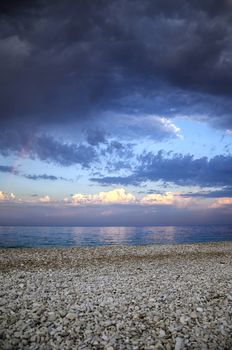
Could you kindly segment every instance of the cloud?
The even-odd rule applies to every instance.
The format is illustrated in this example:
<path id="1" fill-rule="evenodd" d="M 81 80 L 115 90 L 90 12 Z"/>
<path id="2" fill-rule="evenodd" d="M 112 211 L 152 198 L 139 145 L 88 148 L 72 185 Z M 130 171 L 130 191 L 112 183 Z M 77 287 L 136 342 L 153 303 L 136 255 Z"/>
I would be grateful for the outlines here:
<path id="1" fill-rule="evenodd" d="M 19 64 L 21 60 L 25 59 L 26 57 L 30 55 L 30 46 L 28 42 L 24 40 L 22 40 L 16 35 L 14 35 L 9 37 L 1 39 L 0 38 L 1 54 L 2 58 L 6 58 L 7 59 L 10 57 L 15 60 L 14 64 Z M 11 64 L 13 64 L 14 63 L 12 61 Z"/>
<path id="2" fill-rule="evenodd" d="M 0 200 L 3 201 L 1 200 L 6 200 L 7 199 L 7 195 L 2 191 L 0 191 Z"/>
<path id="3" fill-rule="evenodd" d="M 47 195 L 44 196 L 39 198 L 39 201 L 42 203 L 49 203 L 50 201 L 50 197 Z"/>
<path id="4" fill-rule="evenodd" d="M 32 159 L 38 159 L 42 161 L 50 162 L 64 166 L 79 164 L 83 167 L 89 167 L 90 163 L 94 162 L 97 156 L 93 147 L 85 145 L 66 142 L 61 142 L 48 135 L 33 135 L 26 132 L 20 133 L 15 130 L 9 130 L 0 132 L 0 153 L 5 156 L 12 154 L 16 154 L 22 157 L 26 155 Z"/>
<path id="5" fill-rule="evenodd" d="M 113 211 L 109 206 L 121 205 L 146 206 L 150 207 L 171 206 L 177 208 L 195 207 L 193 205 L 200 205 L 201 200 L 197 200 L 191 197 L 183 197 L 180 193 L 168 192 L 161 194 L 148 194 L 142 197 L 133 195 L 132 193 L 128 192 L 123 188 L 116 188 L 110 191 L 101 192 L 94 194 L 87 194 L 77 193 L 72 195 L 71 198 L 66 197 L 63 201 L 57 200 L 51 200 L 50 196 L 46 195 L 39 197 L 36 195 L 31 195 L 36 199 L 20 198 L 19 201 L 13 193 L 8 194 L 0 190 L 0 201 L 7 201 L 16 202 L 20 205 L 31 204 L 35 205 L 41 203 L 51 203 L 55 206 L 60 207 L 64 207 L 72 205 L 89 206 L 87 207 L 96 206 L 106 206 L 110 209 L 103 210 L 100 215 L 113 215 Z"/>
<path id="6" fill-rule="evenodd" d="M 16 167 L 10 166 L 8 166 L 0 165 L 0 172 L 9 173 L 17 174 L 19 172 L 14 168 Z"/>
<path id="7" fill-rule="evenodd" d="M 150 114 L 138 114 L 134 113 L 134 115 L 121 113 L 119 114 L 106 113 L 106 115 L 99 122 L 100 126 L 102 124 L 105 130 L 108 130 L 108 133 L 112 132 L 111 127 L 112 123 L 114 126 L 113 132 L 117 134 L 122 138 L 141 138 L 148 137 L 153 140 L 158 141 L 162 141 L 175 138 L 181 138 L 181 130 L 168 118 Z"/>
<path id="8" fill-rule="evenodd" d="M 168 206 L 185 207 L 191 204 L 191 198 L 185 198 L 181 197 L 178 193 L 173 193 L 169 192 L 162 194 L 147 194 L 141 198 L 137 197 L 130 193 L 125 191 L 125 189 L 121 188 L 117 188 L 113 190 L 106 192 L 101 192 L 97 194 L 86 195 L 79 193 L 72 195 L 71 200 L 72 203 L 84 205 L 88 205 L 105 204 L 109 205 L 114 204 L 126 204 L 141 205 L 164 206 Z M 70 202 L 66 197 L 64 202 Z"/>
<path id="9" fill-rule="evenodd" d="M 150 120 L 151 125 L 155 130 L 157 124 L 159 125 L 160 123 L 160 130 L 165 134 L 168 136 L 172 135 L 172 137 L 180 138 L 181 137 L 180 132 L 180 128 L 176 127 L 176 125 L 168 119 L 164 117 L 148 117 Z M 155 129 L 154 127 L 155 125 Z M 162 136 L 161 137 L 162 139 Z"/>
<path id="10" fill-rule="evenodd" d="M 180 193 L 168 192 L 161 194 L 148 194 L 141 197 L 137 197 L 121 188 L 117 188 L 111 191 L 104 192 L 88 195 L 79 193 L 64 201 L 58 200 L 53 201 L 48 195 L 31 199 L 16 199 L 15 194 L 10 194 L 0 191 L 0 220 L 2 224 L 27 225 L 25 224 L 40 225 L 42 221 L 44 225 L 76 225 L 83 226 L 88 225 L 107 226 L 121 226 L 130 225 L 134 226 L 155 225 L 174 225 L 197 224 L 220 224 L 231 223 L 231 198 L 221 198 L 216 201 L 211 201 L 199 198 L 183 198 Z"/>
<path id="11" fill-rule="evenodd" d="M 106 135 L 104 131 L 99 129 L 88 129 L 87 131 L 86 129 L 87 137 L 87 141 L 90 145 L 95 146 L 106 143 Z"/>
<path id="12" fill-rule="evenodd" d="M 39 137 L 32 150 L 32 158 L 33 154 L 41 160 L 49 161 L 65 166 L 69 166 L 75 164 L 80 164 L 84 167 L 88 167 L 90 163 L 96 160 L 96 154 L 93 148 L 89 146 L 81 145 L 77 145 L 73 143 L 62 143 L 48 136 Z"/>
<path id="13" fill-rule="evenodd" d="M 15 197 L 14 193 L 11 193 L 9 194 L 5 192 L 1 191 L 0 192 L 0 201 L 5 201 L 14 200 L 16 199 L 16 195 Z"/>
<path id="14" fill-rule="evenodd" d="M 52 175 L 44 174 L 40 175 L 30 174 L 23 174 L 19 171 L 13 166 L 8 166 L 0 165 L 0 172 L 9 173 L 21 176 L 30 180 L 48 180 L 52 181 L 63 180 L 67 181 L 68 180 L 63 177 L 59 177 Z"/>
<path id="15" fill-rule="evenodd" d="M 164 205 L 172 205 L 174 200 L 174 198 L 173 193 L 169 192 L 168 192 L 164 194 L 148 194 L 144 196 L 141 200 L 142 203 L 147 204 Z"/>
<path id="16" fill-rule="evenodd" d="M 104 167 L 107 172 L 119 171 L 123 169 L 130 169 L 133 165 L 133 163 L 135 159 L 134 144 L 132 143 L 125 142 L 121 142 L 116 140 L 108 140 L 106 144 L 99 150 L 99 152 L 101 159 L 102 164 L 101 169 L 101 171 Z"/>
<path id="17" fill-rule="evenodd" d="M 219 208 L 228 207 L 232 208 L 232 198 L 220 198 L 215 201 L 214 202 L 214 203 L 210 205 L 210 208 Z"/>
<path id="18" fill-rule="evenodd" d="M 130 193 L 128 193 L 122 188 L 118 188 L 111 191 L 105 192 L 101 192 L 97 194 L 89 195 L 81 194 L 79 193 L 72 195 L 71 202 L 77 204 L 112 204 L 123 203 L 125 204 L 134 202 L 136 198 Z"/>
<path id="19" fill-rule="evenodd" d="M 225 208 L 226 207 L 217 208 L 209 208 L 207 204 L 199 206 L 176 207 L 173 205 L 140 205 L 137 203 L 120 204 L 115 205 L 115 203 L 105 205 L 73 205 L 61 203 L 56 205 L 52 202 L 47 204 L 41 203 L 31 204 L 33 203 L 0 202 L 0 221 L 2 225 L 41 225 L 41 221 L 43 225 L 62 226 L 143 226 L 166 225 L 177 225 L 216 224 L 232 224 L 231 207 Z"/>
<path id="20" fill-rule="evenodd" d="M 183 197 L 202 198 L 213 198 L 228 197 L 232 197 L 232 187 L 230 186 L 226 186 L 221 189 L 217 190 L 206 191 L 190 192 L 182 194 L 180 195 Z"/>
<path id="21" fill-rule="evenodd" d="M 136 175 L 120 176 L 111 176 L 95 177 L 91 177 L 89 180 L 93 182 L 95 182 L 102 185 L 102 186 L 113 185 L 124 185 L 122 186 L 131 185 L 137 186 L 144 182 L 148 180 L 142 179 L 135 174 Z"/>
<path id="22" fill-rule="evenodd" d="M 53 181 L 62 180 L 66 180 L 65 178 L 61 177 L 56 177 L 58 176 L 44 174 L 40 175 L 35 175 L 25 174 L 24 177 L 31 180 L 48 180 Z"/>
<path id="23" fill-rule="evenodd" d="M 103 155 L 110 155 L 112 158 L 112 155 L 120 157 L 120 159 L 125 158 L 131 158 L 133 155 L 133 144 L 129 143 L 123 143 L 116 140 L 111 140 L 113 141 L 108 142 L 105 148 L 102 148 L 101 153 Z"/>
<path id="24" fill-rule="evenodd" d="M 167 192 L 163 194 L 148 194 L 143 197 L 140 202 L 140 203 L 148 205 L 150 204 L 151 205 L 172 205 L 178 207 L 185 207 L 189 206 L 192 202 L 192 200 L 190 197 L 186 198 L 180 196 L 178 193 Z"/>
<path id="25" fill-rule="evenodd" d="M 72 195 L 71 198 L 65 197 L 63 204 L 60 200 L 52 201 L 53 203 L 61 206 L 64 204 L 70 205 L 68 204 L 89 205 L 87 206 L 96 205 L 108 205 L 108 206 L 116 204 L 127 205 L 127 204 L 134 205 L 170 206 L 185 207 L 191 203 L 191 197 L 185 198 L 178 193 L 167 192 L 162 194 L 148 194 L 142 197 L 138 197 L 127 191 L 123 188 L 116 188 L 110 191 L 101 192 L 94 194 L 87 194 L 77 193 Z M 47 195 L 39 198 L 32 202 L 27 199 L 21 199 L 20 202 L 21 204 L 26 203 L 51 203 L 51 198 Z M 8 194 L 0 190 L 0 200 L 16 200 L 16 196 L 12 193 Z M 108 215 L 111 209 L 104 211 L 104 215 Z M 36 198 L 39 196 L 34 194 L 35 195 L 31 196 Z"/>
<path id="26" fill-rule="evenodd" d="M 231 136 L 232 136 L 232 129 L 227 129 L 225 134 Z"/>
<path id="27" fill-rule="evenodd" d="M 70 0 L 63 2 L 51 1 L 49 2 L 39 1 L 25 1 L 9 6 L 4 6 L 1 12 L 0 30 L 1 34 L 0 56 L 1 60 L 0 72 L 2 84 L 0 91 L 1 114 L 3 119 L 0 127 L 8 127 L 13 124 L 18 125 L 42 126 L 75 122 L 82 122 L 89 118 L 101 118 L 102 112 L 110 111 L 127 113 L 131 115 L 151 112 L 168 116 L 185 112 L 197 111 L 206 116 L 209 123 L 228 129 L 232 128 L 231 109 L 231 86 L 232 82 L 231 37 L 232 26 L 230 17 L 231 1 L 194 1 L 176 0 L 174 5 L 172 1 L 148 0 L 117 0 L 96 2 L 89 0 L 80 3 Z"/>
<path id="28" fill-rule="evenodd" d="M 89 180 L 103 184 L 108 184 L 137 185 L 147 181 L 158 181 L 160 180 L 169 183 L 173 183 L 181 186 L 192 185 L 192 186 L 196 185 L 204 187 L 223 186 L 232 186 L 232 179 L 231 175 L 232 171 L 232 155 L 219 155 L 212 158 L 203 157 L 196 159 L 190 154 L 185 155 L 179 154 L 167 154 L 163 151 L 160 151 L 156 154 L 149 152 L 138 157 L 139 164 L 129 176 L 121 176 L 96 178 L 92 178 Z"/>
<path id="29" fill-rule="evenodd" d="M 141 201 L 142 203 L 149 204 L 165 205 L 169 205 L 173 204 L 173 198 L 174 198 L 172 193 L 170 192 L 168 192 L 164 194 L 148 194 L 143 197 Z"/>

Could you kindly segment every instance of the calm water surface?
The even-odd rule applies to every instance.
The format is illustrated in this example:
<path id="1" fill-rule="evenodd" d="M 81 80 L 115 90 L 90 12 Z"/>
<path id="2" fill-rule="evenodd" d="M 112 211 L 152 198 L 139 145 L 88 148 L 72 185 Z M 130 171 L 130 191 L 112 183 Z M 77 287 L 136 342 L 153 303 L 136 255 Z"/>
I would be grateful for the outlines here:
<path id="1" fill-rule="evenodd" d="M 142 227 L 37 227 L 26 227 L 0 226 L 0 247 L 50 247 L 87 246 L 122 245 L 136 245 L 159 244 L 171 244 L 188 243 L 232 240 L 232 225 L 224 225 L 220 226 L 164 226 Z"/>

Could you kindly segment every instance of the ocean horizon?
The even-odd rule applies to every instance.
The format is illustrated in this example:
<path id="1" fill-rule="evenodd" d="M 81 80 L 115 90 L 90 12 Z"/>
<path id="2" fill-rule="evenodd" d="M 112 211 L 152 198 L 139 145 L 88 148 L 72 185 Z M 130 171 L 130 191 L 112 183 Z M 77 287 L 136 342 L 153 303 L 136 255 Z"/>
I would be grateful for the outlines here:
<path id="1" fill-rule="evenodd" d="M 116 226 L 112 227 L 108 226 L 87 226 L 83 227 L 69 226 L 0 226 L 0 248 L 25 247 L 91 247 L 117 245 L 138 245 L 165 244 L 173 244 L 196 243 L 213 242 L 228 241 L 232 240 L 232 225 L 178 225 L 174 226 L 139 226 L 135 227 L 127 226 Z"/>

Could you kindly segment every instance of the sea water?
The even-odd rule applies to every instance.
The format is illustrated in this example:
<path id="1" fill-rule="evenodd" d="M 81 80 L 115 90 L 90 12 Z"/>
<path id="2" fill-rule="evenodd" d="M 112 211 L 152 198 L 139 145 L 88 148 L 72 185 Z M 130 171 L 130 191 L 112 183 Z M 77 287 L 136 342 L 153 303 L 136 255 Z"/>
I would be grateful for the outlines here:
<path id="1" fill-rule="evenodd" d="M 32 226 L 0 226 L 0 247 L 57 247 L 86 246 L 128 245 L 170 244 L 225 241 L 232 240 L 232 225 L 217 225 L 199 226 L 163 226 L 141 227 L 54 227 Z"/>

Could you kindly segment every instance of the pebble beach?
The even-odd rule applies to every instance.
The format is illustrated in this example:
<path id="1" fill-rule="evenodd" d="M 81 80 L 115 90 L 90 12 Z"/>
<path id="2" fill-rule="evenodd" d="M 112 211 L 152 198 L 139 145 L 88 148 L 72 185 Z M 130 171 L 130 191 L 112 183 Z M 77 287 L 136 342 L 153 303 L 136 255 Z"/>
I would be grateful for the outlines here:
<path id="1" fill-rule="evenodd" d="M 106 350 L 129 349 L 179 350 L 184 349 L 232 349 L 232 242 L 179 245 L 121 246 L 90 248 L 46 248 L 0 249 L 0 349 L 102 349 Z"/>

